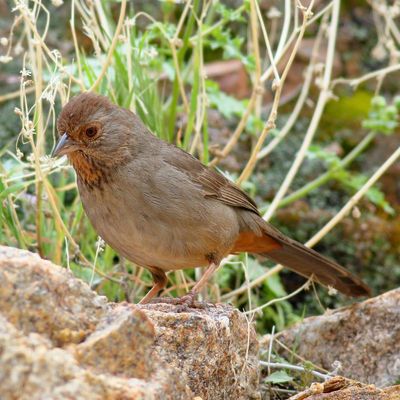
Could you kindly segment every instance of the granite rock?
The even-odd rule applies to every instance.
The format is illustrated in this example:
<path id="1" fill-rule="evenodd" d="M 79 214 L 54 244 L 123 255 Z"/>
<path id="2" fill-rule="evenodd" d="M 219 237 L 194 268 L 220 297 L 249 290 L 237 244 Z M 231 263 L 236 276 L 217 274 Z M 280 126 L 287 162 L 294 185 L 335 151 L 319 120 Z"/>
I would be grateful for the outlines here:
<path id="1" fill-rule="evenodd" d="M 400 289 L 396 289 L 381 295 L 348 307 L 328 312 L 321 316 L 307 318 L 295 326 L 280 333 L 277 338 L 289 348 L 295 348 L 298 355 L 328 370 L 332 370 L 332 366 L 335 361 L 339 361 L 341 365 L 339 373 L 344 376 L 362 382 L 374 384 L 380 387 L 393 385 L 400 381 Z M 268 349 L 268 337 L 261 341 L 263 349 Z M 278 352 L 285 356 L 285 352 L 277 348 Z"/>
<path id="2" fill-rule="evenodd" d="M 156 331 L 155 351 L 167 364 L 177 368 L 187 376 L 189 385 L 194 394 L 204 399 L 259 399 L 259 349 L 257 337 L 251 323 L 237 310 L 229 306 L 220 304 L 202 309 L 193 310 L 176 315 L 175 306 L 165 304 L 151 304 L 140 307 L 154 324 Z"/>
<path id="3" fill-rule="evenodd" d="M 394 386 L 383 389 L 380 389 L 373 385 L 368 385 L 339 376 L 336 376 L 331 378 L 323 383 L 314 383 L 307 389 L 289 398 L 288 400 L 398 400 L 400 397 L 400 386 Z"/>
<path id="4" fill-rule="evenodd" d="M 205 400 L 258 398 L 258 344 L 254 330 L 243 315 L 229 306 L 220 305 L 200 310 L 194 308 L 180 314 L 174 305 L 156 304 L 141 307 L 126 303 L 108 303 L 104 297 L 99 296 L 69 271 L 44 260 L 29 252 L 0 246 L 0 396 L 1 400 L 72 399 L 121 399 L 183 400 L 197 398 Z"/>

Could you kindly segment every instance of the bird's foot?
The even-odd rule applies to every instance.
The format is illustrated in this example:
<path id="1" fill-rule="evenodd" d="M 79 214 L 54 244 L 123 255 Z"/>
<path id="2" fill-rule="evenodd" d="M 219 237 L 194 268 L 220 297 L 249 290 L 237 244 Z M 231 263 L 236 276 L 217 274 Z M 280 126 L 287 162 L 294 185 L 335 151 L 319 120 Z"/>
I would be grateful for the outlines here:
<path id="1" fill-rule="evenodd" d="M 196 293 L 189 292 L 189 293 L 183 296 L 178 298 L 166 297 L 161 297 L 153 298 L 148 304 L 169 304 L 177 306 L 176 311 L 178 313 L 186 312 L 190 309 L 207 309 L 215 304 L 202 302 L 196 300 Z"/>
<path id="2" fill-rule="evenodd" d="M 179 300 L 180 300 L 179 298 L 169 297 L 156 297 L 152 299 L 151 299 L 148 304 L 170 304 L 174 305 L 178 304 Z"/>
<path id="3" fill-rule="evenodd" d="M 177 303 L 177 307 L 176 311 L 177 313 L 188 312 L 189 308 L 199 308 L 199 307 L 195 307 L 199 305 L 201 309 L 205 307 L 200 306 L 201 304 L 195 300 L 196 295 L 194 293 L 190 292 L 189 293 L 177 299 L 179 302 Z"/>

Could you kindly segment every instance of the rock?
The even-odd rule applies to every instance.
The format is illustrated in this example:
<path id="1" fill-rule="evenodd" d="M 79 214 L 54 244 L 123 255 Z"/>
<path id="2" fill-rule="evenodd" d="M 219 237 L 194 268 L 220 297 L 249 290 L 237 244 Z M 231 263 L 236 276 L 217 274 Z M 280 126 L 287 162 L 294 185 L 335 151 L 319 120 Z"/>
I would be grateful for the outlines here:
<path id="1" fill-rule="evenodd" d="M 115 307 L 98 325 L 93 333 L 82 343 L 75 347 L 75 352 L 76 358 L 80 363 L 89 367 L 99 373 L 108 373 L 128 378 L 133 377 L 142 379 L 146 379 L 150 378 L 154 368 L 154 362 L 159 360 L 153 355 L 154 331 L 154 327 L 144 313 L 132 305 L 126 304 L 122 304 Z"/>
<path id="2" fill-rule="evenodd" d="M 57 400 L 72 399 L 76 400 L 131 399 L 180 399 L 184 400 L 192 398 L 190 391 L 180 379 L 179 375 L 175 370 L 173 379 L 165 372 L 163 380 L 146 381 L 138 379 L 124 379 L 108 374 L 100 374 L 79 365 L 72 353 L 63 349 L 51 346 L 51 342 L 40 335 L 33 333 L 25 335 L 2 317 L 0 317 L 0 399 L 5 400 L 39 400 L 48 399 Z"/>
<path id="3" fill-rule="evenodd" d="M 361 303 L 333 311 L 329 311 L 321 316 L 307 318 L 301 323 L 279 334 L 279 341 L 283 342 L 288 348 L 295 348 L 296 353 L 302 357 L 328 370 L 332 370 L 332 365 L 337 359 L 341 364 L 340 374 L 359 381 L 374 384 L 380 387 L 392 385 L 398 382 L 400 378 L 400 288 Z M 262 347 L 268 349 L 268 338 L 264 338 Z"/>
<path id="4" fill-rule="evenodd" d="M 288 400 L 398 400 L 400 397 L 400 386 L 395 386 L 384 389 L 380 389 L 372 385 L 367 385 L 339 376 L 331 378 L 323 383 L 314 383 L 308 389 L 289 398 Z"/>
<path id="5" fill-rule="evenodd" d="M 0 246 L 0 313 L 17 328 L 27 334 L 31 332 L 37 332 L 48 338 L 55 344 L 61 346 L 69 342 L 80 343 L 95 327 L 107 310 L 107 301 L 105 297 L 100 297 L 83 282 L 75 278 L 71 272 L 56 266 L 50 262 L 43 260 L 37 255 L 23 250 Z"/>
<path id="6" fill-rule="evenodd" d="M 183 371 L 188 378 L 189 385 L 194 394 L 204 399 L 254 399 L 259 398 L 259 370 L 258 343 L 255 332 L 243 314 L 229 306 L 223 305 L 217 305 L 204 310 L 176 314 L 174 306 L 163 304 L 150 304 L 140 307 L 154 323 L 156 330 L 156 340 L 155 347 L 158 354 L 166 363 Z"/>
<path id="7" fill-rule="evenodd" d="M 108 303 L 66 270 L 40 258 L 29 252 L 0 246 L 0 396 L 1 400 L 27 399 L 32 400 L 48 398 L 55 399 L 163 399 L 185 400 L 197 397 L 203 400 L 232 398 L 243 399 L 259 398 L 258 389 L 258 346 L 254 330 L 243 315 L 229 306 L 219 306 L 182 313 L 177 313 L 174 305 L 158 304 L 139 307 L 128 303 L 116 304 Z"/>

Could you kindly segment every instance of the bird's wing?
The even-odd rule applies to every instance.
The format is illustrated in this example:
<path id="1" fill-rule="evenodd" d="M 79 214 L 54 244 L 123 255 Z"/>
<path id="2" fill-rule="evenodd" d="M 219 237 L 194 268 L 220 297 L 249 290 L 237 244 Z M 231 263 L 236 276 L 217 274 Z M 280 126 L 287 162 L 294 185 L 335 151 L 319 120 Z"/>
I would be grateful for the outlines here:
<path id="1" fill-rule="evenodd" d="M 205 166 L 196 158 L 175 146 L 169 145 L 173 147 L 175 151 L 171 151 L 171 147 L 163 155 L 164 161 L 184 172 L 196 184 L 201 186 L 205 198 L 214 198 L 230 206 L 246 209 L 259 215 L 256 203 L 243 191 L 236 185 L 216 171 Z"/>

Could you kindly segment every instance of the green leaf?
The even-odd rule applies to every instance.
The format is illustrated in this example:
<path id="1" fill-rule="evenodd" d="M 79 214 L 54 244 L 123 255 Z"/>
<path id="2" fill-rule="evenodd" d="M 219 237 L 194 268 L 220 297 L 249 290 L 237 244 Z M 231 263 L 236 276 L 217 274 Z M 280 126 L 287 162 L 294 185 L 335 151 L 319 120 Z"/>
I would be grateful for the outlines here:
<path id="1" fill-rule="evenodd" d="M 282 370 L 280 371 L 278 371 L 274 372 L 268 376 L 265 380 L 266 383 L 273 383 L 273 384 L 289 382 L 293 380 L 293 379 L 286 371 Z"/>
<path id="2" fill-rule="evenodd" d="M 248 257 L 248 277 L 250 281 L 251 281 L 257 278 L 262 275 L 266 272 L 266 268 L 261 265 L 256 259 Z"/>
<path id="3" fill-rule="evenodd" d="M 216 83 L 211 81 L 206 81 L 206 85 L 208 97 L 210 104 L 221 112 L 225 118 L 229 119 L 235 115 L 240 116 L 245 112 L 246 106 L 244 101 L 237 100 L 236 98 L 232 97 L 221 91 Z"/>
<path id="4" fill-rule="evenodd" d="M 333 177 L 340 182 L 347 188 L 353 191 L 357 191 L 367 182 L 367 177 L 361 174 L 351 174 L 349 171 L 341 170 L 334 173 Z M 386 199 L 384 194 L 381 190 L 376 187 L 372 187 L 367 191 L 366 196 L 369 201 L 374 204 L 381 208 L 386 212 L 391 215 L 395 213 L 395 211 L 390 204 Z"/>
<path id="5" fill-rule="evenodd" d="M 19 193 L 20 191 L 24 189 L 30 184 L 34 182 L 34 180 L 33 180 L 22 183 L 19 183 L 12 185 L 7 188 L 2 189 L 0 192 L 0 201 L 4 200 L 8 195 L 15 193 Z"/>
<path id="6" fill-rule="evenodd" d="M 386 135 L 391 135 L 398 126 L 398 108 L 396 104 L 396 98 L 393 105 L 387 105 L 385 99 L 381 96 L 377 96 L 372 99 L 371 104 L 371 109 L 368 115 L 368 118 L 363 121 L 362 125 L 363 127 L 372 131 L 382 133 Z"/>
<path id="7" fill-rule="evenodd" d="M 265 282 L 265 285 L 272 291 L 275 297 L 282 297 L 286 295 L 287 294 L 283 286 L 279 275 L 277 274 L 273 274 L 275 275 L 271 275 Z"/>
<path id="8" fill-rule="evenodd" d="M 311 145 L 308 150 L 307 155 L 308 159 L 318 159 L 322 160 L 326 163 L 329 168 L 335 168 L 339 167 L 341 159 L 335 154 L 322 148 L 321 146 L 315 145 Z"/>
<path id="9" fill-rule="evenodd" d="M 389 119 L 393 119 L 397 118 L 397 108 L 394 105 L 386 107 L 385 112 L 385 116 Z"/>
<path id="10" fill-rule="evenodd" d="M 384 97 L 382 96 L 376 96 L 371 100 L 371 104 L 373 108 L 378 109 L 384 108 L 386 105 L 386 101 Z"/>
<path id="11" fill-rule="evenodd" d="M 235 9 L 231 8 L 229 8 L 225 5 L 219 2 L 216 2 L 215 7 L 215 11 L 219 13 L 224 21 L 244 21 L 244 19 L 241 14 L 242 13 L 237 13 Z"/>

